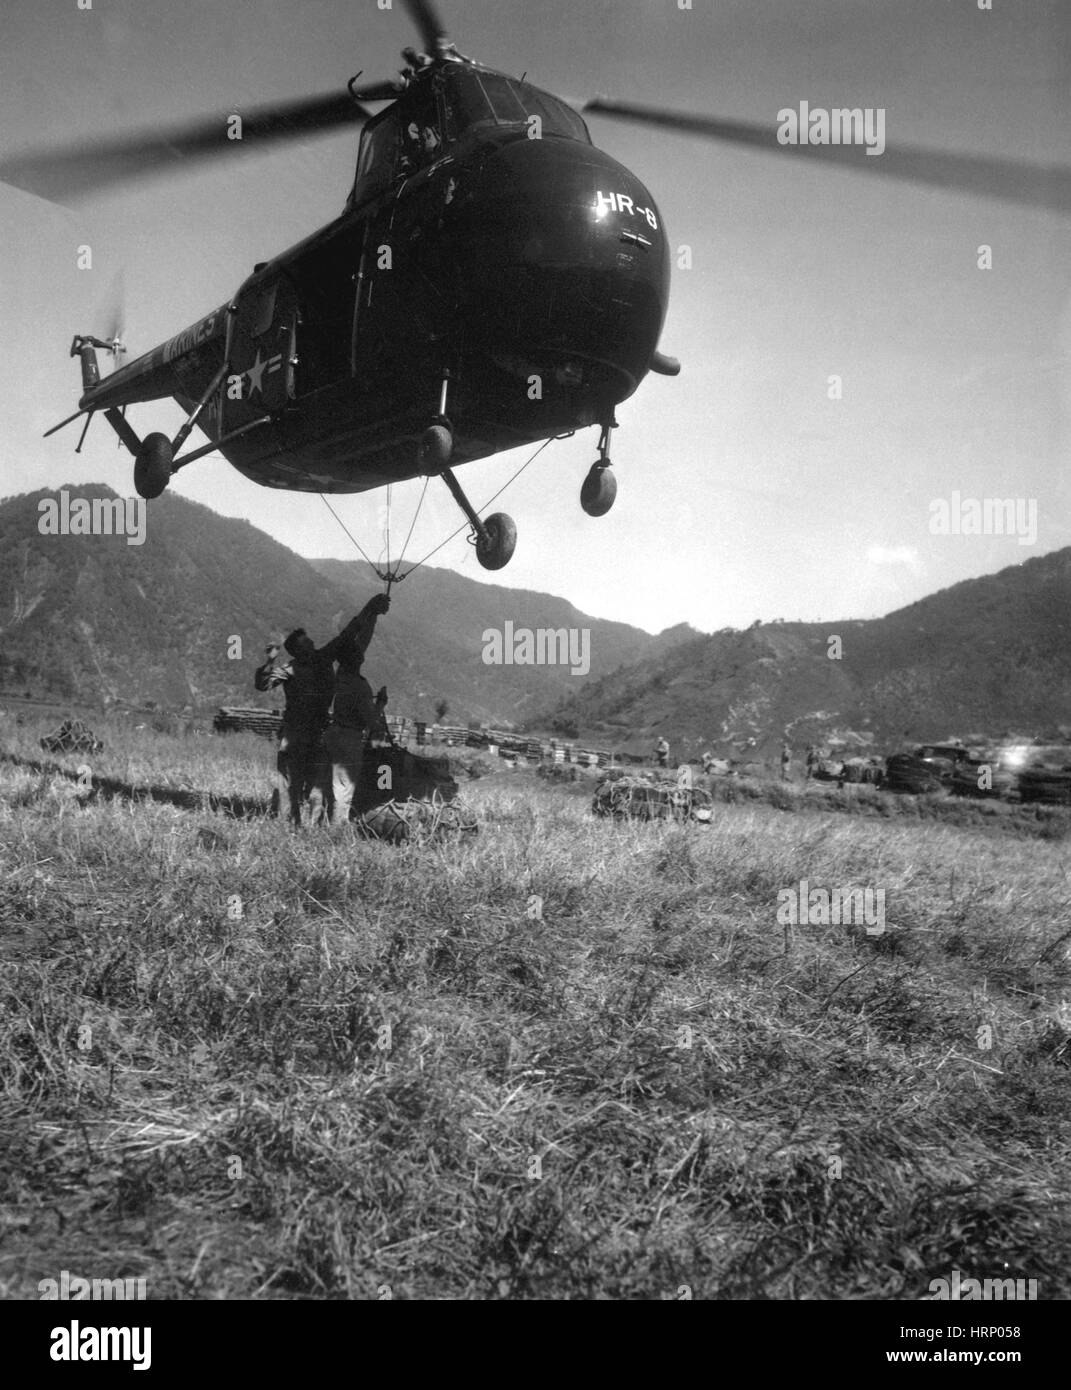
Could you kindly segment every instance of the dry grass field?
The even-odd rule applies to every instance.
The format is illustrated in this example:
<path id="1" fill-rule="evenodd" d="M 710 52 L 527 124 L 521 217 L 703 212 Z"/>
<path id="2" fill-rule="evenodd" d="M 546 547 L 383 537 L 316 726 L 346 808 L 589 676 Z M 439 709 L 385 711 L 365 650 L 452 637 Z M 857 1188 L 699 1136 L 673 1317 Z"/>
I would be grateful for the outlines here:
<path id="1" fill-rule="evenodd" d="M 53 758 L 37 746 L 49 723 L 0 715 L 0 1127 L 3 1228 L 0 1293 L 35 1299 L 38 1281 L 67 1269 L 89 1277 L 146 1276 L 150 1298 L 380 1299 L 915 1299 L 948 1274 L 1037 1279 L 1042 1300 L 1071 1296 L 1071 1010 L 1071 902 L 1065 822 L 977 811 L 962 823 L 918 808 L 850 815 L 783 788 L 717 805 L 712 826 L 616 825 L 590 815 L 590 786 L 546 785 L 529 772 L 498 772 L 464 787 L 482 820 L 478 837 L 397 848 L 355 840 L 349 830 L 297 833 L 250 811 L 267 798 L 271 745 L 251 738 L 174 737 L 102 724 L 103 754 Z M 777 894 L 804 879 L 813 886 L 885 888 L 887 929 L 777 924 Z M 77 785 L 81 764 L 108 784 Z"/>

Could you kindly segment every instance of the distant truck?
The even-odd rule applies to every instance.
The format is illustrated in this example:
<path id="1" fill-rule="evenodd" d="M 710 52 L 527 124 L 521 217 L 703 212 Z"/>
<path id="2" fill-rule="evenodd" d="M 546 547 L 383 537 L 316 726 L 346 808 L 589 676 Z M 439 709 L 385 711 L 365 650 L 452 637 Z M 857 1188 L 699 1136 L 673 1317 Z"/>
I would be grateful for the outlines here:
<path id="1" fill-rule="evenodd" d="M 950 783 L 961 763 L 969 760 L 969 750 L 964 744 L 949 744 L 920 745 L 916 748 L 914 756 L 928 766 L 941 782 Z"/>

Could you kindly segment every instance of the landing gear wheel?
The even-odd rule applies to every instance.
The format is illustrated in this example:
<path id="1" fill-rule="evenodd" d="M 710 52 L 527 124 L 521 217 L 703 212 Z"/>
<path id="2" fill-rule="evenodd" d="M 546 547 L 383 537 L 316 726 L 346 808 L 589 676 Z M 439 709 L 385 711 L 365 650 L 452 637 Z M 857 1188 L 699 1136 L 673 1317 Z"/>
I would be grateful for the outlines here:
<path id="1" fill-rule="evenodd" d="M 582 486 L 580 496 L 581 505 L 584 512 L 593 517 L 600 517 L 606 514 L 612 507 L 616 498 L 617 486 L 615 475 L 610 467 L 600 467 L 596 463 L 587 475 Z"/>
<path id="2" fill-rule="evenodd" d="M 477 537 L 476 546 L 477 558 L 482 567 L 489 570 L 497 570 L 502 568 L 508 563 L 514 552 L 517 538 L 517 528 L 511 517 L 503 513 L 497 513 L 487 517 L 483 524 L 485 535 Z"/>
<path id="3" fill-rule="evenodd" d="M 134 481 L 136 491 L 142 498 L 152 499 L 163 493 L 169 482 L 172 470 L 173 454 L 171 443 L 167 436 L 158 431 L 146 436 L 135 458 Z"/>
<path id="4" fill-rule="evenodd" d="M 452 452 L 453 440 L 450 429 L 446 425 L 438 424 L 429 427 L 422 435 L 418 449 L 418 463 L 421 473 L 430 476 L 438 475 L 447 465 Z"/>

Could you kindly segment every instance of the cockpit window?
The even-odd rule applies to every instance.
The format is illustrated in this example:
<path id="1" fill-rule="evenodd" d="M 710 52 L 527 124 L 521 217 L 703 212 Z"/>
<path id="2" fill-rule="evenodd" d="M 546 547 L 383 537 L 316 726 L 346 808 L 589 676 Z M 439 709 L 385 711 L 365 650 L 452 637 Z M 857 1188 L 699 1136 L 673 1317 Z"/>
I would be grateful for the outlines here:
<path id="1" fill-rule="evenodd" d="M 433 89 L 427 87 L 407 96 L 390 107 L 365 128 L 360 145 L 354 190 L 351 201 L 363 202 L 386 189 L 398 177 L 411 175 L 440 157 L 443 149 L 442 128 L 437 100 Z"/>
<path id="2" fill-rule="evenodd" d="M 590 143 L 590 136 L 582 119 L 559 99 L 530 85 L 497 73 L 469 70 L 453 76 L 447 88 L 447 101 L 452 138 L 456 138 L 470 127 L 485 124 L 508 125 L 526 124 L 532 115 L 540 117 L 543 135 L 554 135 Z"/>
<path id="3" fill-rule="evenodd" d="M 367 126 L 362 134 L 355 181 L 354 194 L 361 202 L 389 186 L 393 178 L 398 154 L 400 123 L 398 110 L 395 105 L 374 123 Z"/>
<path id="4" fill-rule="evenodd" d="M 449 73 L 441 89 L 439 82 L 419 84 L 368 124 L 362 134 L 354 186 L 348 205 L 360 204 L 386 190 L 398 177 L 409 176 L 440 158 L 449 144 L 471 128 L 526 125 L 532 115 L 540 117 L 542 136 L 556 136 L 591 143 L 584 120 L 556 97 L 505 75 L 466 67 Z"/>

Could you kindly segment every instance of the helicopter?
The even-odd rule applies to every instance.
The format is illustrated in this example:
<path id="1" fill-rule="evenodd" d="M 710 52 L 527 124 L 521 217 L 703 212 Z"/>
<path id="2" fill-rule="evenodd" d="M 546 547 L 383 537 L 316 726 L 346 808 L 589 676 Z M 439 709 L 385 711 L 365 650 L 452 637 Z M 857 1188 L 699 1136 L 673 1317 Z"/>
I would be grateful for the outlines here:
<path id="1" fill-rule="evenodd" d="M 358 493 L 421 476 L 441 477 L 466 517 L 480 566 L 501 570 L 515 552 L 517 527 L 505 512 L 481 518 L 458 483 L 454 468 L 504 451 L 598 426 L 597 456 L 579 490 L 582 509 L 594 518 L 607 514 L 617 496 L 609 449 L 617 409 L 651 372 L 676 377 L 681 364 L 658 348 L 669 299 L 670 255 L 663 219 L 652 194 L 632 172 L 594 145 L 583 116 L 567 101 L 460 54 L 430 0 L 403 0 L 424 47 L 403 49 L 404 68 L 391 80 L 362 84 L 352 77 L 344 90 L 106 143 L 0 159 L 0 181 L 58 200 L 152 171 L 167 157 L 205 158 L 351 126 L 361 128 L 353 185 L 338 218 L 253 271 L 232 298 L 165 342 L 102 377 L 96 353 L 125 354 L 120 338 L 75 334 L 69 352 L 81 360 L 82 392 L 77 411 L 49 432 L 102 413 L 134 458 L 134 487 L 142 498 L 157 498 L 180 469 L 214 451 L 259 485 L 304 493 Z M 1065 212 L 1071 204 L 1071 170 L 916 149 L 887 149 L 880 159 L 855 158 L 849 167 Z M 581 110 L 785 154 L 843 162 L 865 152 L 847 145 L 815 142 L 792 146 L 757 124 L 668 111 L 599 97 Z M 187 416 L 173 438 L 156 431 L 141 439 L 126 416 L 129 405 L 172 396 Z M 195 426 L 209 442 L 183 451 Z"/>

